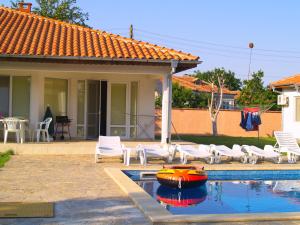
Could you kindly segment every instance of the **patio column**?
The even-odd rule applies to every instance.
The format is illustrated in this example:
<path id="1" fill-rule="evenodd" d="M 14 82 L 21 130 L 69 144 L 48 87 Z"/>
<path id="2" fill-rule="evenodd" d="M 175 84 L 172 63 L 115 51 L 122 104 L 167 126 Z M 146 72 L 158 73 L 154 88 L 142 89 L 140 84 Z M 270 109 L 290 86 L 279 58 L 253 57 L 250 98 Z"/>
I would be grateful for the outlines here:
<path id="1" fill-rule="evenodd" d="M 179 62 L 175 60 L 171 62 L 171 73 L 166 74 L 163 76 L 162 85 L 162 122 L 161 139 L 161 143 L 163 144 L 167 144 L 171 142 L 171 122 L 172 102 L 172 74 L 176 73 L 176 68 L 178 63 Z"/>

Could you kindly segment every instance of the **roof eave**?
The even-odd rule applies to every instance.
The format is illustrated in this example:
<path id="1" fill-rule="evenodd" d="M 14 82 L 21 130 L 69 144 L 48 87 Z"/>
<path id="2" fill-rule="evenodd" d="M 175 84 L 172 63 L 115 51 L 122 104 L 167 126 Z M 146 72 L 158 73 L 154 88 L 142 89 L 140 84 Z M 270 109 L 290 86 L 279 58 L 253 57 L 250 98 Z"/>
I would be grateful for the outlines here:
<path id="1" fill-rule="evenodd" d="M 292 88 L 296 88 L 296 89 L 300 87 L 300 84 L 287 84 L 273 85 L 271 83 L 270 88 L 273 89 L 285 89 Z"/>
<path id="2" fill-rule="evenodd" d="M 97 61 L 126 62 L 142 62 L 163 63 L 170 63 L 174 60 L 176 60 L 176 59 L 159 60 L 155 59 L 141 59 L 123 58 L 119 58 L 99 57 L 95 57 L 69 56 L 54 56 L 34 55 L 18 55 L 4 54 L 0 54 L 0 58 L 22 58 L 27 59 L 25 58 L 32 59 L 53 59 L 60 60 L 58 59 L 68 60 L 89 61 Z M 179 64 L 198 64 L 202 63 L 202 61 L 196 60 L 177 60 Z"/>

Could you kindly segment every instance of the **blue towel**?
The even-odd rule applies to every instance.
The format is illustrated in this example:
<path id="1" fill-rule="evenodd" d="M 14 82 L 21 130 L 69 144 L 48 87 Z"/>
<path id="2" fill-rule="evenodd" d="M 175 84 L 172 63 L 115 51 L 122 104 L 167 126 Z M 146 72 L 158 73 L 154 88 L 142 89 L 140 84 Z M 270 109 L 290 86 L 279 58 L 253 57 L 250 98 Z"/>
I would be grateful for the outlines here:
<path id="1" fill-rule="evenodd" d="M 254 127 L 253 124 L 253 118 L 252 113 L 247 113 L 246 126 L 245 127 L 247 131 L 252 131 Z"/>
<path id="2" fill-rule="evenodd" d="M 244 113 L 245 112 L 241 111 L 241 119 L 240 126 L 244 129 L 245 129 L 246 123 L 246 119 L 244 115 Z"/>

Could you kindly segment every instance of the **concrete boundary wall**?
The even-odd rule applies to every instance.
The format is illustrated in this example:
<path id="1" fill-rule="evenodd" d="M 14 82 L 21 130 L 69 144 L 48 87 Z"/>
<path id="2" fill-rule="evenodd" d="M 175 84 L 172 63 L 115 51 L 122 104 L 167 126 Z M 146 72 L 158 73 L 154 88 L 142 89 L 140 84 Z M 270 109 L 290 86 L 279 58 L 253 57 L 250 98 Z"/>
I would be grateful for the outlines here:
<path id="1" fill-rule="evenodd" d="M 202 109 L 172 109 L 172 122 L 178 134 L 203 135 L 211 135 L 211 123 L 208 110 Z M 257 131 L 252 131 L 248 132 L 243 129 L 239 126 L 241 119 L 241 111 L 221 110 L 218 118 L 218 131 L 219 135 L 233 136 L 250 137 L 257 137 Z M 263 137 L 273 136 L 273 132 L 277 130 L 282 130 L 282 118 L 281 112 L 270 112 L 272 111 L 261 114 L 262 125 L 258 128 L 260 128 L 260 136 Z M 156 134 L 160 134 L 161 124 L 161 110 L 156 108 Z M 174 128 L 171 132 L 175 133 Z"/>

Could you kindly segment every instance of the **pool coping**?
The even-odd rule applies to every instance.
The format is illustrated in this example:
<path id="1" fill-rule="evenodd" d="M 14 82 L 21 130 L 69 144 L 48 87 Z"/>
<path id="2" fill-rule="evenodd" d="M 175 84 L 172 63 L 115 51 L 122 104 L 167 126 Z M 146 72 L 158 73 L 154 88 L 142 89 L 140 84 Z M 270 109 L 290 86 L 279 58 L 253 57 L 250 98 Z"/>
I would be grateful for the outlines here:
<path id="1" fill-rule="evenodd" d="M 145 215 L 147 217 L 148 217 L 153 224 L 170 224 L 168 223 L 176 224 L 204 222 L 237 222 L 260 221 L 281 221 L 296 220 L 300 220 L 300 212 L 269 213 L 254 213 L 248 214 L 244 213 L 238 214 L 217 214 L 195 215 L 173 215 L 148 194 L 148 193 L 132 180 L 123 172 L 121 168 L 104 168 L 104 170 L 118 185 L 124 192 Z M 132 169 L 135 170 L 139 170 L 143 171 L 148 170 L 154 170 L 146 168 L 144 169 Z M 128 167 L 126 170 L 130 170 Z"/>

